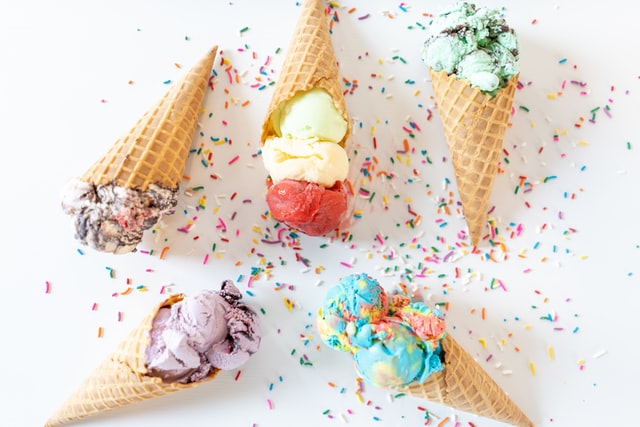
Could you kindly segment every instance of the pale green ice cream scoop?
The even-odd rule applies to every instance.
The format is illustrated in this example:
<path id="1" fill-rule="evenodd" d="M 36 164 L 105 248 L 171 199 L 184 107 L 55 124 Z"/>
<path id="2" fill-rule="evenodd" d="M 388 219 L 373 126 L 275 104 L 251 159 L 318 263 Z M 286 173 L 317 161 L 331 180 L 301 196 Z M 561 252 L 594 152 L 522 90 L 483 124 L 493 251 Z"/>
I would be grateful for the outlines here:
<path id="1" fill-rule="evenodd" d="M 493 96 L 507 84 L 508 80 L 519 72 L 518 62 L 519 56 L 519 42 L 515 31 L 509 27 L 498 10 L 477 7 L 473 4 L 459 1 L 449 10 L 438 15 L 427 29 L 427 39 L 424 45 L 423 61 L 435 71 L 444 71 L 449 74 L 454 74 L 469 81 L 470 85 L 479 89 L 484 93 Z"/>
<path id="2" fill-rule="evenodd" d="M 303 139 L 316 138 L 320 140 L 338 143 L 342 140 L 347 131 L 347 123 L 334 104 L 328 92 L 320 88 L 314 88 L 307 91 L 297 93 L 289 100 L 280 106 L 272 118 L 274 130 L 278 136 L 294 139 Z"/>

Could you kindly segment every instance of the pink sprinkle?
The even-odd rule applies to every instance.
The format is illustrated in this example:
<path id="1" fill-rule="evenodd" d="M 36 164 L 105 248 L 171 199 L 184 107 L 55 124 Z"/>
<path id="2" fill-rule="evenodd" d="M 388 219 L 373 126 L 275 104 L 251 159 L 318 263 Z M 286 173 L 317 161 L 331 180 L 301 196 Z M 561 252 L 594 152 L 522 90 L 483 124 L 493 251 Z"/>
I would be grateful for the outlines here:
<path id="1" fill-rule="evenodd" d="M 50 282 L 48 281 L 45 282 L 46 287 L 45 289 L 45 293 L 50 293 L 51 287 Z"/>
<path id="2" fill-rule="evenodd" d="M 209 254 L 207 253 L 204 258 L 203 263 L 204 264 L 206 264 L 209 258 Z"/>
<path id="3" fill-rule="evenodd" d="M 273 404 L 271 400 L 269 399 L 267 399 L 268 406 L 270 410 L 273 410 Z"/>
<path id="4" fill-rule="evenodd" d="M 97 307 L 97 303 L 93 303 L 92 307 L 92 311 L 96 311 Z"/>
<path id="5" fill-rule="evenodd" d="M 239 159 L 239 155 L 236 155 L 235 157 L 231 159 L 228 163 L 230 165 L 234 163 Z"/>
<path id="6" fill-rule="evenodd" d="M 122 321 L 122 312 L 119 311 L 117 314 L 117 320 L 118 322 Z"/>
<path id="7" fill-rule="evenodd" d="M 352 267 L 349 263 L 342 261 L 341 260 L 340 264 L 346 267 L 350 268 Z"/>

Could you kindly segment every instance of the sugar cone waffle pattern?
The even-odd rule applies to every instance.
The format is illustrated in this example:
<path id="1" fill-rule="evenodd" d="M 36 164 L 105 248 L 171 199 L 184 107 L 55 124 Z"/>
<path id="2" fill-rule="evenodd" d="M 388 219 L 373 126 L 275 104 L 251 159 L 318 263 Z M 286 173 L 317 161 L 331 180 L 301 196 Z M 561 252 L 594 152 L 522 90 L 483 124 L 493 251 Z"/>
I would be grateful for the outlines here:
<path id="1" fill-rule="evenodd" d="M 191 68 L 183 78 L 172 86 L 158 103 L 147 111 L 128 132 L 118 139 L 111 148 L 82 175 L 80 179 L 97 185 L 104 184 L 114 184 L 118 186 L 146 191 L 151 183 L 173 189 L 177 188 L 182 179 L 186 162 L 195 131 L 199 114 L 217 51 L 216 45 Z"/>
<path id="2" fill-rule="evenodd" d="M 449 334 L 441 341 L 444 353 L 444 370 L 431 375 L 424 384 L 413 384 L 401 391 L 410 395 L 446 405 L 458 410 L 464 411 L 507 423 L 520 427 L 533 427 L 533 423 L 482 368 Z"/>
<path id="3" fill-rule="evenodd" d="M 45 427 L 50 427 L 64 425 L 120 407 L 196 386 L 203 381 L 186 384 L 176 383 L 164 383 L 160 378 L 147 375 L 145 351 L 150 341 L 150 332 L 153 320 L 158 311 L 163 307 L 168 307 L 183 299 L 183 295 L 177 293 L 156 306 L 118 347 L 115 351 L 108 356 L 48 420 Z M 216 376 L 219 370 L 215 370 L 204 381 L 208 381 Z"/>
<path id="4" fill-rule="evenodd" d="M 283 102 L 292 98 L 297 92 L 309 90 L 313 88 L 323 88 L 329 93 L 336 107 L 348 124 L 347 132 L 341 142 L 343 147 L 350 134 L 350 124 L 340 80 L 339 73 L 331 38 L 323 0 L 305 0 L 289 47 L 276 83 L 262 128 L 261 140 L 263 144 L 270 137 L 277 135 L 272 123 L 272 116 L 278 112 L 278 108 Z"/>
<path id="5" fill-rule="evenodd" d="M 477 245 L 481 239 L 486 222 L 489 199 L 498 167 L 499 157 L 502 149 L 505 132 L 508 126 L 512 106 L 518 79 L 518 75 L 511 78 L 505 88 L 501 89 L 495 97 L 486 96 L 476 88 L 472 88 L 466 80 L 457 78 L 455 74 L 449 75 L 443 71 L 437 72 L 429 68 L 437 107 L 442 123 L 454 169 L 455 176 L 465 218 L 468 226 L 472 244 Z"/>

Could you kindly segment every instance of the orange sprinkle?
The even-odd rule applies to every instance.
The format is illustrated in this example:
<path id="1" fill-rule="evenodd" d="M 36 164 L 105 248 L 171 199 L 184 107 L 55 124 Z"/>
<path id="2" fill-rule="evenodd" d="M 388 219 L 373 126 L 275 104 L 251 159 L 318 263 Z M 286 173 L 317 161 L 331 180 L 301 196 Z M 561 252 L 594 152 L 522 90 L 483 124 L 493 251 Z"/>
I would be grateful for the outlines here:
<path id="1" fill-rule="evenodd" d="M 335 384 L 332 382 L 328 382 L 328 385 L 333 388 L 335 387 Z"/>
<path id="2" fill-rule="evenodd" d="M 163 248 L 159 256 L 160 259 L 164 259 L 165 256 L 169 249 L 169 247 L 167 246 Z"/>
<path id="3" fill-rule="evenodd" d="M 349 9 L 348 12 L 349 13 L 353 13 L 356 9 L 357 8 L 353 7 Z"/>
<path id="4" fill-rule="evenodd" d="M 134 288 L 129 287 L 124 291 L 119 294 L 121 295 L 125 295 L 129 294 L 132 290 Z"/>
<path id="5" fill-rule="evenodd" d="M 241 105 L 243 107 L 247 106 L 250 102 L 250 100 L 248 100 L 244 101 Z"/>
<path id="6" fill-rule="evenodd" d="M 481 316 L 482 320 L 485 320 L 486 315 L 486 311 L 484 307 L 481 310 Z"/>
<path id="7" fill-rule="evenodd" d="M 97 333 L 98 338 L 102 338 L 103 334 L 103 329 L 102 327 L 98 327 L 98 335 Z"/>
<path id="8" fill-rule="evenodd" d="M 446 417 L 440 421 L 437 425 L 437 427 L 441 427 L 445 425 L 449 420 L 449 417 L 448 416 Z"/>

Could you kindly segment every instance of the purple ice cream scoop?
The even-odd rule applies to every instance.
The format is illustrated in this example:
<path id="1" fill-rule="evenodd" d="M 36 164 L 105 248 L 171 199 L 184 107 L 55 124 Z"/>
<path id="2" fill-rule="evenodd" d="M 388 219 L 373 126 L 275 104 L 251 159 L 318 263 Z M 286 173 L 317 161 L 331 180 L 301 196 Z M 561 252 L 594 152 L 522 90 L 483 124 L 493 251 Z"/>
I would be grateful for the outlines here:
<path id="1" fill-rule="evenodd" d="M 232 281 L 227 280 L 222 283 L 220 291 L 205 290 L 195 295 L 188 297 L 168 308 L 161 308 L 154 319 L 150 335 L 150 344 L 146 350 L 147 364 L 150 375 L 160 377 L 166 382 L 189 383 L 205 379 L 213 369 L 232 370 L 244 364 L 259 347 L 262 333 L 255 312 L 241 301 L 242 295 Z"/>

